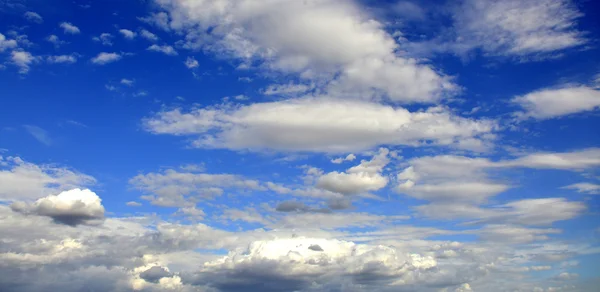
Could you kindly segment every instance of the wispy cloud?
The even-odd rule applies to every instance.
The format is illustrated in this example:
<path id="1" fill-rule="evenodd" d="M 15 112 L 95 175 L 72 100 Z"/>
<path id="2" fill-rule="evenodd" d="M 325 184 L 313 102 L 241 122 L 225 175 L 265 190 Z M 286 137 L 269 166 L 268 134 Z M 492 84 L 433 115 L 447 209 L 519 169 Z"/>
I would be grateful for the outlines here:
<path id="1" fill-rule="evenodd" d="M 23 125 L 23 126 L 27 132 L 31 135 L 38 141 L 43 144 L 47 146 L 51 146 L 53 142 L 51 138 L 50 137 L 48 132 L 42 128 L 34 125 Z"/>

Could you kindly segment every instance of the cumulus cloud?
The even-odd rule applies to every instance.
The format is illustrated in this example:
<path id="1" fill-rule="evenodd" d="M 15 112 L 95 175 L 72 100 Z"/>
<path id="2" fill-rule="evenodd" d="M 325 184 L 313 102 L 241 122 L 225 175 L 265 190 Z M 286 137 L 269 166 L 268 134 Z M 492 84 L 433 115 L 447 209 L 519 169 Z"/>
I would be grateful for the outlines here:
<path id="1" fill-rule="evenodd" d="M 133 39 L 138 35 L 135 32 L 127 29 L 120 29 L 119 32 L 124 38 L 129 39 Z"/>
<path id="2" fill-rule="evenodd" d="M 419 145 L 423 143 L 461 148 L 461 141 L 468 140 L 479 141 L 477 149 L 485 148 L 490 134 L 495 129 L 495 123 L 487 120 L 473 120 L 455 116 L 443 108 L 437 107 L 423 111 L 411 112 L 403 108 L 366 102 L 321 98 L 304 98 L 273 102 L 257 103 L 245 106 L 196 108 L 189 112 L 183 112 L 179 109 L 164 111 L 144 120 L 145 129 L 155 134 L 194 135 L 200 137 L 192 143 L 196 147 L 261 150 L 272 149 L 283 151 L 307 151 L 346 152 L 366 150 L 382 144 L 393 145 Z"/>
<path id="3" fill-rule="evenodd" d="M 319 177 L 316 184 L 319 187 L 334 192 L 342 193 L 346 195 L 355 194 L 378 190 L 386 186 L 388 182 L 388 178 L 381 174 L 384 168 L 389 162 L 388 156 L 389 150 L 385 148 L 381 148 L 378 154 L 373 157 L 371 161 L 362 160 L 360 164 L 349 169 L 345 172 L 330 172 Z"/>
<path id="4" fill-rule="evenodd" d="M 185 65 L 188 69 L 193 69 L 198 67 L 199 65 L 198 61 L 194 58 L 192 57 L 188 57 L 184 63 Z"/>
<path id="5" fill-rule="evenodd" d="M 525 110 L 522 112 L 517 112 L 516 116 L 520 118 L 532 118 L 540 120 L 550 119 L 564 116 L 596 110 L 600 105 L 600 90 L 584 86 L 570 86 L 556 89 L 543 89 L 521 96 L 516 97 L 512 101 L 520 105 Z"/>
<path id="6" fill-rule="evenodd" d="M 43 19 L 38 13 L 30 11 L 28 11 L 24 13 L 23 17 L 29 21 L 35 23 L 43 23 Z"/>
<path id="7" fill-rule="evenodd" d="M 381 289 L 405 289 L 416 284 L 424 284 L 423 278 L 438 265 L 434 258 L 417 254 L 404 254 L 390 247 L 365 245 L 345 241 L 298 237 L 298 238 L 254 242 L 244 249 L 212 262 L 205 263 L 200 271 L 183 277 L 184 282 L 199 283 L 208 282 L 210 286 L 222 291 L 256 290 L 267 291 L 289 291 L 306 290 L 310 288 L 328 291 L 334 287 L 357 287 L 375 285 Z"/>
<path id="8" fill-rule="evenodd" d="M 112 46 L 113 43 L 112 42 L 113 35 L 109 33 L 101 33 L 99 36 L 95 37 L 92 38 L 92 40 L 96 42 L 100 42 L 103 45 L 108 46 Z"/>
<path id="9" fill-rule="evenodd" d="M 95 57 L 91 59 L 91 63 L 98 65 L 104 65 L 110 63 L 115 62 L 121 59 L 122 55 L 118 53 L 114 53 L 101 52 Z"/>
<path id="10" fill-rule="evenodd" d="M 101 200 L 95 193 L 88 189 L 71 189 L 73 190 L 64 191 L 56 195 L 52 195 L 36 200 L 33 204 L 29 204 L 22 202 L 16 202 L 11 205 L 12 209 L 20 213 L 51 217 L 57 223 L 75 226 L 81 224 L 96 224 L 104 218 L 104 208 L 101 203 Z"/>
<path id="11" fill-rule="evenodd" d="M 65 34 L 78 34 L 80 33 L 80 29 L 76 26 L 71 23 L 67 22 L 62 22 L 59 26 L 62 28 Z"/>
<path id="12" fill-rule="evenodd" d="M 357 158 L 356 157 L 354 154 L 349 154 L 345 157 L 341 157 L 337 158 L 331 160 L 331 162 L 335 164 L 339 164 L 345 161 L 352 161 Z"/>
<path id="13" fill-rule="evenodd" d="M 0 52 L 2 52 L 7 49 L 15 48 L 18 45 L 16 41 L 14 40 L 7 39 L 6 36 L 1 33 L 0 34 Z"/>
<path id="14" fill-rule="evenodd" d="M 28 73 L 30 69 L 30 65 L 38 60 L 38 58 L 34 56 L 30 53 L 25 51 L 13 51 L 12 50 L 10 59 L 13 64 L 19 68 L 19 73 L 22 74 L 26 74 Z"/>
<path id="15" fill-rule="evenodd" d="M 49 56 L 46 58 L 47 62 L 57 64 L 55 63 L 70 64 L 77 62 L 77 56 L 73 55 L 56 55 L 54 56 Z"/>
<path id="16" fill-rule="evenodd" d="M 160 38 L 153 33 L 145 29 L 141 29 L 139 33 L 141 37 L 153 42 L 159 41 L 157 40 Z"/>
<path id="17" fill-rule="evenodd" d="M 213 1 L 203 1 L 203 5 L 190 1 L 161 1 L 157 2 L 167 11 L 153 14 L 144 19 L 164 29 L 170 29 L 186 33 L 184 47 L 211 51 L 218 55 L 235 59 L 245 64 L 257 61 L 264 63 L 261 67 L 271 71 L 296 74 L 305 80 L 320 80 L 326 84 L 325 88 L 331 95 L 371 99 L 382 97 L 397 102 L 433 102 L 455 93 L 458 89 L 447 76 L 441 74 L 431 66 L 414 59 L 404 57 L 397 53 L 401 48 L 386 31 L 383 24 L 377 21 L 355 3 L 335 0 L 302 2 L 281 0 L 276 2 L 259 4 L 251 1 L 226 1 L 218 5 Z"/>
<path id="18" fill-rule="evenodd" d="M 172 46 L 168 45 L 158 45 L 154 44 L 147 48 L 147 50 L 151 51 L 160 52 L 167 55 L 174 56 L 179 54 L 177 52 Z"/>

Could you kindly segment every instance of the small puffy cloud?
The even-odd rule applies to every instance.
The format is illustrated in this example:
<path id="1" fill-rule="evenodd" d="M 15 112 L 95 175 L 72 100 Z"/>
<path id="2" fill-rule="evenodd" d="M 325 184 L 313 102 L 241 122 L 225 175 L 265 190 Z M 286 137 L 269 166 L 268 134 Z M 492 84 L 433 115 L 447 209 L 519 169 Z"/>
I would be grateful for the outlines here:
<path id="1" fill-rule="evenodd" d="M 564 189 L 569 189 L 574 190 L 580 193 L 593 194 L 600 194 L 600 186 L 599 184 L 589 183 L 575 183 L 577 184 L 572 184 L 567 186 L 561 187 Z"/>
<path id="2" fill-rule="evenodd" d="M 14 48 L 18 46 L 17 41 L 7 39 L 1 32 L 0 35 L 0 52 L 3 52 L 4 50 Z"/>
<path id="3" fill-rule="evenodd" d="M 55 222 L 73 226 L 81 224 L 94 224 L 104 219 L 104 208 L 101 203 L 101 200 L 95 193 L 88 189 L 73 189 L 59 193 L 58 195 L 51 195 L 37 200 L 32 204 L 20 202 L 12 203 L 11 208 L 15 211 L 28 214 L 51 217 Z"/>
<path id="4" fill-rule="evenodd" d="M 12 51 L 10 59 L 13 64 L 19 68 L 19 73 L 22 74 L 26 74 L 28 73 L 30 69 L 30 65 L 38 60 L 38 58 L 33 56 L 31 53 L 24 51 Z"/>
<path id="5" fill-rule="evenodd" d="M 159 38 L 153 33 L 145 29 L 141 29 L 143 30 L 140 30 L 139 34 L 141 37 L 153 42 L 155 42 L 159 40 Z"/>
<path id="6" fill-rule="evenodd" d="M 38 13 L 30 11 L 28 11 L 24 13 L 23 17 L 26 19 L 31 22 L 38 23 L 43 23 L 43 19 Z"/>
<path id="7" fill-rule="evenodd" d="M 564 272 L 557 275 L 552 278 L 553 279 L 557 281 L 568 281 L 576 279 L 580 276 L 579 275 L 575 273 Z"/>
<path id="8" fill-rule="evenodd" d="M 112 42 L 113 35 L 109 33 L 101 33 L 99 36 L 95 37 L 92 38 L 92 40 L 96 42 L 100 42 L 103 45 L 108 46 L 112 46 L 113 43 Z"/>
<path id="9" fill-rule="evenodd" d="M 287 84 L 276 84 L 270 85 L 265 89 L 261 92 L 265 95 L 286 96 L 294 96 L 302 94 L 312 89 L 313 87 L 308 85 L 302 84 L 295 84 L 291 82 Z"/>
<path id="10" fill-rule="evenodd" d="M 147 50 L 156 52 L 160 52 L 167 55 L 174 56 L 179 54 L 177 52 L 172 46 L 168 45 L 158 45 L 154 44 L 147 48 Z"/>
<path id="11" fill-rule="evenodd" d="M 571 86 L 555 89 L 543 89 L 521 96 L 514 98 L 512 101 L 520 105 L 525 110 L 522 112 L 517 112 L 516 116 L 522 118 L 532 118 L 542 120 L 555 118 L 578 113 L 593 111 L 600 107 L 600 90 L 584 86 Z"/>
<path id="12" fill-rule="evenodd" d="M 61 39 L 57 36 L 53 34 L 54 35 L 48 35 L 50 36 L 46 37 L 46 41 L 47 41 L 53 44 L 57 48 L 66 43 L 65 41 L 59 40 Z"/>
<path id="13" fill-rule="evenodd" d="M 354 154 L 348 154 L 345 158 L 343 157 L 336 158 L 331 160 L 332 163 L 336 164 L 340 164 L 345 161 L 352 161 L 357 158 L 356 157 Z"/>
<path id="14" fill-rule="evenodd" d="M 121 79 L 120 83 L 127 86 L 132 86 L 134 84 L 134 80 L 124 78 L 122 79 Z"/>
<path id="15" fill-rule="evenodd" d="M 184 63 L 185 65 L 188 69 L 193 69 L 198 67 L 199 65 L 198 61 L 194 58 L 192 57 L 188 57 Z"/>
<path id="16" fill-rule="evenodd" d="M 80 29 L 76 26 L 71 23 L 67 22 L 62 22 L 59 26 L 62 28 L 65 34 L 78 34 L 80 33 Z"/>
<path id="17" fill-rule="evenodd" d="M 91 59 L 91 63 L 98 65 L 104 65 L 110 63 L 115 62 L 121 59 L 122 55 L 121 54 L 112 52 L 113 53 L 101 52 L 95 57 Z"/>
<path id="18" fill-rule="evenodd" d="M 119 32 L 124 38 L 129 39 L 133 39 L 138 35 L 135 32 L 127 29 L 120 29 Z"/>
<path id="19" fill-rule="evenodd" d="M 46 58 L 47 62 L 52 63 L 56 63 L 71 64 L 77 62 L 77 57 L 74 55 L 57 55 L 53 56 L 49 56 Z"/>

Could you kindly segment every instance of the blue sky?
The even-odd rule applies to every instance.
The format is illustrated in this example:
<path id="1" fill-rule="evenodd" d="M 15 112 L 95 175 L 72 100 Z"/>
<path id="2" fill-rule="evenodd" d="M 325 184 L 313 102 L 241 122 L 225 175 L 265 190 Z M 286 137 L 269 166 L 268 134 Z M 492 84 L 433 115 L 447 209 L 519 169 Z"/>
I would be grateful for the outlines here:
<path id="1" fill-rule="evenodd" d="M 0 240 L 0 285 L 9 291 L 41 291 L 52 288 L 67 291 L 588 291 L 599 284 L 600 125 L 600 7 L 593 1 L 548 0 L 380 1 L 310 0 L 251 0 L 46 1 L 0 0 L 0 233 L 9 235 Z"/>

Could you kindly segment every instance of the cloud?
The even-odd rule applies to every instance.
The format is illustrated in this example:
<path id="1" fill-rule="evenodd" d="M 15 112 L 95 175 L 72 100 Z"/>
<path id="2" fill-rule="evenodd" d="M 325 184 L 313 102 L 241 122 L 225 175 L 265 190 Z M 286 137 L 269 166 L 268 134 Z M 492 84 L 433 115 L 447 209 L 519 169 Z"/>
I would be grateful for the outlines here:
<path id="1" fill-rule="evenodd" d="M 424 205 L 415 207 L 420 213 L 430 218 L 447 219 L 470 219 L 477 223 L 503 223 L 529 225 L 548 225 L 554 222 L 566 220 L 574 218 L 580 215 L 587 209 L 585 203 L 574 201 L 570 201 L 564 198 L 542 198 L 540 199 L 528 199 L 513 201 L 505 204 L 492 206 L 484 208 L 467 204 L 442 202 Z"/>
<path id="2" fill-rule="evenodd" d="M 304 80 L 319 81 L 330 95 L 368 99 L 384 98 L 396 102 L 434 102 L 456 93 L 458 89 L 447 76 L 440 73 L 431 66 L 415 59 L 407 58 L 397 53 L 402 49 L 386 31 L 383 24 L 375 20 L 363 9 L 353 2 L 329 0 L 305 2 L 285 1 L 257 4 L 250 1 L 226 1 L 217 6 L 208 0 L 204 6 L 188 1 L 167 1 L 158 2 L 167 11 L 153 14 L 143 19 L 165 29 L 175 30 L 186 35 L 183 46 L 187 48 L 208 50 L 219 56 L 240 61 L 243 65 L 257 62 L 262 63 L 260 67 L 269 71 L 296 74 Z"/>
<path id="3" fill-rule="evenodd" d="M 163 267 L 158 266 L 154 266 L 149 269 L 141 273 L 140 272 L 140 277 L 145 280 L 151 282 L 158 282 L 161 278 L 170 277 L 171 277 L 172 274 L 167 270 Z"/>
<path id="4" fill-rule="evenodd" d="M 93 177 L 71 170 L 67 168 L 50 165 L 38 165 L 24 161 L 18 157 L 0 157 L 0 201 L 11 201 L 18 200 L 35 199 L 66 190 L 84 186 L 92 185 L 96 182 Z"/>
<path id="5" fill-rule="evenodd" d="M 402 145 L 415 146 L 423 143 L 461 148 L 464 140 L 473 140 L 479 149 L 486 147 L 487 134 L 491 133 L 495 127 L 495 123 L 487 120 L 476 120 L 457 117 L 441 107 L 430 108 L 424 111 L 412 112 L 400 107 L 395 107 L 367 102 L 320 98 L 304 98 L 282 101 L 258 103 L 243 106 L 198 108 L 188 112 L 183 112 L 179 109 L 161 112 L 144 120 L 145 129 L 155 134 L 166 134 L 200 136 L 192 145 L 196 147 L 261 150 L 262 149 L 273 149 L 281 151 L 301 151 L 346 152 L 366 150 L 381 145 Z"/>
<path id="6" fill-rule="evenodd" d="M 63 29 L 65 34 L 78 34 L 80 33 L 80 29 L 76 26 L 68 22 L 62 22 L 59 26 Z"/>
<path id="7" fill-rule="evenodd" d="M 138 202 L 132 201 L 130 201 L 125 204 L 128 206 L 133 207 L 137 207 L 142 206 L 142 204 Z"/>
<path id="8" fill-rule="evenodd" d="M 121 59 L 122 55 L 118 53 L 114 53 L 101 52 L 95 57 L 91 59 L 91 63 L 98 65 L 104 65 L 110 63 L 115 62 Z"/>
<path id="9" fill-rule="evenodd" d="M 155 42 L 159 40 L 158 36 L 157 36 L 151 32 L 145 29 L 141 29 L 139 33 L 141 37 L 153 42 Z"/>
<path id="10" fill-rule="evenodd" d="M 127 86 L 132 86 L 134 84 L 134 80 L 127 79 L 123 78 L 124 79 L 121 79 L 120 83 Z"/>
<path id="11" fill-rule="evenodd" d="M 24 51 L 12 51 L 11 54 L 11 58 L 10 56 L 11 61 L 15 66 L 19 67 L 19 74 L 26 74 L 28 73 L 30 69 L 30 65 L 38 60 L 38 58 L 33 56 L 31 53 Z"/>
<path id="12" fill-rule="evenodd" d="M 254 242 L 245 249 L 231 254 L 221 259 L 207 263 L 199 272 L 182 277 L 184 282 L 199 283 L 205 282 L 220 291 L 248 291 L 252 290 L 271 291 L 303 291 L 311 288 L 327 292 L 334 287 L 355 287 L 368 286 L 392 289 L 405 289 L 414 285 L 427 285 L 422 279 L 431 273 L 438 264 L 434 258 L 417 254 L 402 254 L 390 247 L 363 245 L 344 241 L 299 237 L 290 239 L 281 239 Z"/>
<path id="13" fill-rule="evenodd" d="M 274 84 L 270 85 L 265 89 L 263 90 L 263 94 L 268 96 L 272 95 L 279 96 L 289 96 L 291 97 L 303 94 L 312 89 L 312 87 L 304 84 L 295 84 L 291 82 L 287 84 Z"/>
<path id="14" fill-rule="evenodd" d="M 240 176 L 228 174 L 213 174 L 203 173 L 181 172 L 172 169 L 168 169 L 162 173 L 155 173 L 141 174 L 134 177 L 129 181 L 130 185 L 149 194 L 148 196 L 143 196 L 142 198 L 149 201 L 154 205 L 163 206 L 186 206 L 191 203 L 212 198 L 223 194 L 223 189 L 254 190 L 263 190 L 267 189 L 257 181 L 244 178 Z"/>
<path id="15" fill-rule="evenodd" d="M 23 17 L 29 21 L 35 23 L 43 23 L 43 19 L 38 13 L 30 11 L 28 11 L 24 13 Z"/>
<path id="16" fill-rule="evenodd" d="M 570 189 L 575 190 L 580 193 L 593 194 L 600 194 L 600 185 L 598 184 L 588 183 L 585 182 L 581 183 L 577 183 L 562 187 L 564 189 Z"/>
<path id="17" fill-rule="evenodd" d="M 185 65 L 188 69 L 193 69 L 198 67 L 199 65 L 198 61 L 194 58 L 192 57 L 188 57 L 184 63 Z"/>
<path id="18" fill-rule="evenodd" d="M 160 52 L 167 55 L 174 56 L 179 54 L 177 52 L 172 46 L 168 45 L 158 45 L 154 44 L 147 48 L 147 50 L 151 51 Z"/>
<path id="19" fill-rule="evenodd" d="M 122 34 L 124 38 L 129 39 L 134 39 L 137 35 L 136 33 L 130 30 L 126 29 L 120 29 L 119 32 L 120 33 Z"/>
<path id="20" fill-rule="evenodd" d="M 335 164 L 340 164 L 345 161 L 352 161 L 357 158 L 356 157 L 354 154 L 349 154 L 344 158 L 345 157 L 341 157 L 334 159 L 332 159 L 331 162 Z"/>
<path id="21" fill-rule="evenodd" d="M 0 52 L 2 52 L 7 49 L 11 49 L 17 47 L 18 43 L 14 40 L 12 40 L 6 39 L 5 35 L 4 35 L 0 33 Z"/>
<path id="22" fill-rule="evenodd" d="M 98 36 L 91 39 L 97 42 L 99 42 L 103 45 L 108 46 L 112 46 L 112 38 L 113 38 L 112 34 L 108 33 L 102 33 Z"/>
<path id="23" fill-rule="evenodd" d="M 21 202 L 16 202 L 11 205 L 12 210 L 26 214 L 51 217 L 55 222 L 72 226 L 83 224 L 96 224 L 104 218 L 104 208 L 101 203 L 101 199 L 93 192 L 88 189 L 71 189 L 73 190 L 64 191 L 57 195 L 51 195 L 37 200 L 31 205 Z"/>
<path id="24" fill-rule="evenodd" d="M 53 56 L 48 56 L 47 58 L 47 62 L 52 63 L 62 63 L 71 64 L 77 62 L 77 57 L 74 55 L 57 55 Z"/>
<path id="25" fill-rule="evenodd" d="M 31 125 L 24 125 L 25 130 L 36 139 L 36 140 L 45 145 L 48 146 L 52 145 L 52 140 L 49 135 L 47 131 L 37 126 Z"/>
<path id="26" fill-rule="evenodd" d="M 347 195 L 364 193 L 371 191 L 376 191 L 386 186 L 388 182 L 388 178 L 383 176 L 381 173 L 383 169 L 389 162 L 388 156 L 389 150 L 385 148 L 381 148 L 377 154 L 370 161 L 362 160 L 360 164 L 349 169 L 345 172 L 338 172 L 334 171 L 320 176 L 317 180 L 316 186 L 323 189 Z"/>
<path id="27" fill-rule="evenodd" d="M 46 38 L 46 42 L 47 41 L 51 43 L 57 48 L 64 44 L 66 44 L 66 42 L 59 39 L 59 37 L 55 35 L 50 35 Z"/>
<path id="28" fill-rule="evenodd" d="M 527 1 L 519 0 L 496 1 L 488 0 L 466 0 L 457 5 L 453 13 L 453 29 L 441 38 L 435 39 L 424 47 L 434 51 L 450 51 L 462 56 L 475 50 L 481 50 L 485 55 L 517 57 L 525 60 L 532 57 L 550 57 L 554 53 L 567 49 L 581 46 L 587 42 L 582 31 L 577 30 L 577 20 L 583 15 L 571 0 L 531 0 Z"/>
<path id="29" fill-rule="evenodd" d="M 595 89 L 585 86 L 571 86 L 555 89 L 543 89 L 521 96 L 515 97 L 512 101 L 520 105 L 525 110 L 522 112 L 517 112 L 516 116 L 520 118 L 532 118 L 540 120 L 550 119 L 578 113 L 593 111 L 600 107 L 600 90 Z"/>

